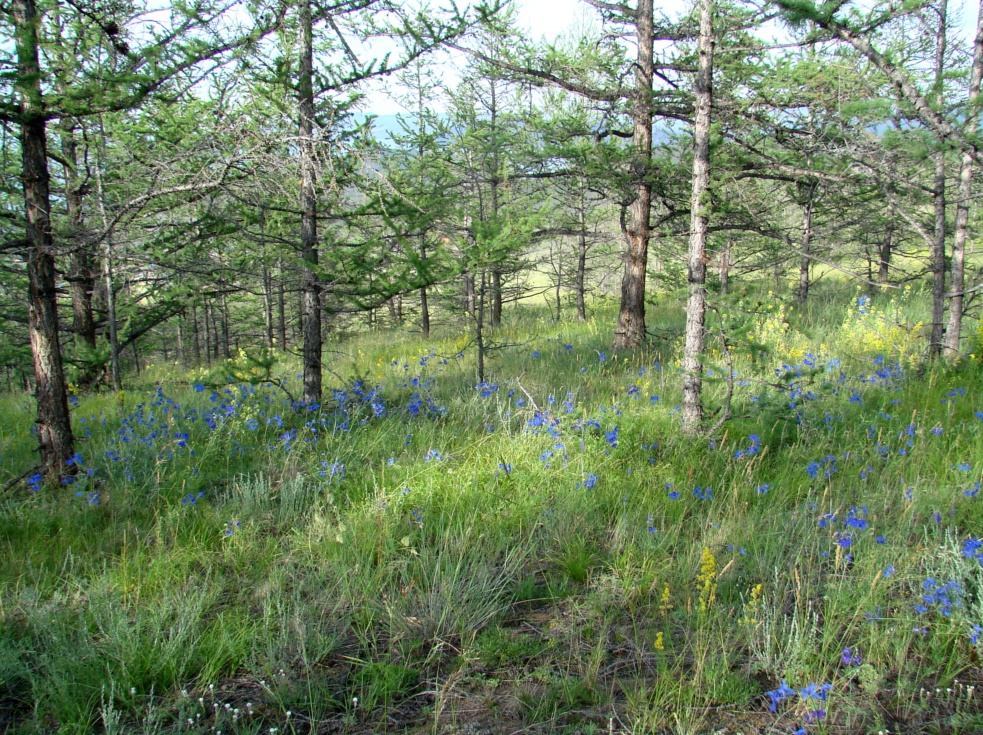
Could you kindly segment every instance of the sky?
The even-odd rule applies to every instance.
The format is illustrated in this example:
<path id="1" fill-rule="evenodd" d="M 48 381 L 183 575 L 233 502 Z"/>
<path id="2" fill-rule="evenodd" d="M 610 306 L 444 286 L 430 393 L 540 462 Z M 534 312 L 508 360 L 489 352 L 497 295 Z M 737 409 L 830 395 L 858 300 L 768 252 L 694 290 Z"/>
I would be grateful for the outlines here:
<path id="1" fill-rule="evenodd" d="M 581 0 L 512 0 L 517 9 L 516 24 L 519 30 L 526 32 L 527 36 L 534 41 L 542 41 L 553 42 L 561 35 L 596 19 L 597 13 Z M 386 116 L 405 112 L 404 108 L 392 99 L 383 85 L 368 90 L 367 98 L 364 106 L 367 111 L 380 116 Z M 439 54 L 434 57 L 436 62 L 444 66 L 447 78 L 451 80 L 457 78 L 456 68 L 461 62 L 460 57 L 455 58 L 453 54 Z"/>
<path id="2" fill-rule="evenodd" d="M 597 24 L 597 12 L 581 0 L 512 0 L 517 10 L 516 25 L 534 41 L 553 42 L 561 35 L 589 24 Z M 382 117 L 406 112 L 392 97 L 385 87 L 393 82 L 388 81 L 366 90 L 365 111 Z M 957 14 L 959 19 L 958 33 L 971 43 L 977 19 L 977 5 L 971 0 L 949 0 L 949 12 Z M 440 64 L 445 71 L 445 79 L 452 82 L 458 77 L 456 69 L 462 62 L 460 55 L 442 53 L 434 56 L 434 63 Z M 692 5 L 694 0 L 656 0 L 656 11 L 673 17 Z M 873 0 L 856 0 L 855 4 L 860 8 L 873 6 Z M 781 33 L 774 25 L 772 31 Z"/>

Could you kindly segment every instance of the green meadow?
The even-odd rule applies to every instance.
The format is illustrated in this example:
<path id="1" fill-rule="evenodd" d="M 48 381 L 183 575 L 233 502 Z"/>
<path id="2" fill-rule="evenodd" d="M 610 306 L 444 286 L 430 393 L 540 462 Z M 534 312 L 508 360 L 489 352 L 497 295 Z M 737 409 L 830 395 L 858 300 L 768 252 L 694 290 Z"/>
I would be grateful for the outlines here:
<path id="1" fill-rule="evenodd" d="M 479 384 L 467 325 L 447 325 L 425 342 L 410 329 L 367 332 L 327 345 L 325 402 L 317 409 L 299 404 L 298 363 L 250 352 L 207 370 L 162 363 L 127 378 L 125 392 L 81 394 L 73 399 L 78 475 L 45 485 L 33 474 L 32 399 L 23 393 L 0 396 L 0 731 L 15 733 L 680 733 L 967 733 L 983 731 L 983 493 L 983 361 L 979 350 L 956 366 L 924 363 L 927 294 L 866 295 L 831 281 L 816 290 L 804 312 L 753 289 L 713 316 L 705 388 L 711 433 L 695 438 L 682 436 L 679 415 L 682 312 L 674 305 L 650 305 L 651 343 L 635 353 L 610 351 L 613 306 L 599 301 L 591 321 L 555 323 L 531 305 L 517 306 L 489 337 L 486 381 Z"/>

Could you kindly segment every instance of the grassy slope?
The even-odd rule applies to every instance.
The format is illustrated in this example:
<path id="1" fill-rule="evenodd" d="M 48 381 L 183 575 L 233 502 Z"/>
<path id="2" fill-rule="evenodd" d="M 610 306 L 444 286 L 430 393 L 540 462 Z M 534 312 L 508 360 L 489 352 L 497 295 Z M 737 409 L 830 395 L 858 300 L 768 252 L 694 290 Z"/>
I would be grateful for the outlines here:
<path id="1" fill-rule="evenodd" d="M 339 346 L 330 361 L 338 390 L 318 412 L 295 406 L 275 387 L 225 381 L 246 363 L 186 377 L 158 367 L 159 387 L 81 398 L 75 414 L 83 472 L 70 487 L 14 488 L 4 494 L 0 533 L 0 727 L 17 732 L 374 732 L 412 729 L 439 732 L 711 732 L 729 725 L 744 732 L 807 729 L 811 732 L 966 732 L 983 727 L 979 681 L 982 565 L 967 540 L 983 535 L 981 380 L 978 362 L 916 374 L 917 325 L 912 298 L 865 309 L 819 292 L 812 314 L 788 313 L 766 295 L 747 299 L 725 316 L 741 342 L 733 353 L 738 376 L 733 419 L 711 437 L 684 440 L 678 432 L 677 312 L 661 308 L 652 316 L 661 339 L 647 352 L 617 356 L 608 351 L 608 316 L 592 323 L 553 325 L 527 311 L 500 335 L 489 385 L 475 389 L 473 354 L 454 336 L 425 345 L 408 334 L 374 334 Z M 30 467 L 29 419 L 24 396 L 3 398 L 0 456 L 11 475 Z M 725 386 L 711 378 L 706 386 L 716 406 Z M 711 368 L 718 379 L 725 358 L 714 353 Z M 297 382 L 289 365 L 280 369 L 288 387 Z"/>

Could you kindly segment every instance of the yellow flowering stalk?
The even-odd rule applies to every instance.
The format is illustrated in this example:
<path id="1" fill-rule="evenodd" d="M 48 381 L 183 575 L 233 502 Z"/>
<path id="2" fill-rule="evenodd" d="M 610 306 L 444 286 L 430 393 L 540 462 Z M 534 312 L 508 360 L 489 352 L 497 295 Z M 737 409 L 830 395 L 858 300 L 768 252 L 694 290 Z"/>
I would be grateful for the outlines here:
<path id="1" fill-rule="evenodd" d="M 660 651 L 664 651 L 665 649 L 664 633 L 660 630 L 656 635 L 654 645 L 655 650 Z"/>
<path id="2" fill-rule="evenodd" d="M 673 606 L 670 600 L 670 588 L 668 582 L 664 584 L 660 599 L 658 609 L 658 613 L 660 617 L 666 617 L 673 608 Z"/>
<path id="3" fill-rule="evenodd" d="M 700 569 L 697 578 L 698 602 L 698 610 L 705 613 L 709 611 L 715 601 L 717 586 L 716 582 L 717 560 L 709 548 L 705 547 L 702 553 Z"/>
<path id="4" fill-rule="evenodd" d="M 751 626 L 755 625 L 759 622 L 756 617 L 761 608 L 763 592 L 763 585 L 759 583 L 752 588 L 750 597 L 744 606 L 743 616 L 739 622 L 743 624 Z"/>

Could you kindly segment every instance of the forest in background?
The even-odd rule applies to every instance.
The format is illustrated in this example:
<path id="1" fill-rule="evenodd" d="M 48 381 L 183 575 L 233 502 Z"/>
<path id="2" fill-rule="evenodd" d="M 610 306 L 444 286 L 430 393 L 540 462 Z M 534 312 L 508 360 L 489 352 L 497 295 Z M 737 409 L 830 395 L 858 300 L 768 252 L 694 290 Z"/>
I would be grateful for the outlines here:
<path id="1" fill-rule="evenodd" d="M 540 293 L 552 302 L 555 318 L 585 318 L 593 292 L 620 299 L 611 339 L 616 350 L 639 348 L 646 338 L 646 302 L 655 292 L 685 299 L 683 421 L 690 434 L 705 428 L 701 367 L 710 340 L 736 341 L 755 312 L 736 302 L 732 281 L 772 275 L 778 293 L 793 288 L 792 304 L 805 305 L 816 276 L 836 272 L 885 291 L 929 282 L 933 309 L 926 323 L 925 357 L 956 360 L 964 349 L 964 315 L 975 314 L 979 265 L 967 254 L 978 152 L 978 106 L 983 40 L 968 48 L 947 2 L 860 9 L 844 3 L 699 4 L 677 18 L 666 17 L 647 0 L 635 6 L 590 1 L 600 22 L 551 45 L 534 44 L 511 28 L 507 6 L 441 11 L 371 2 L 182 3 L 155 10 L 121 0 L 43 3 L 19 0 L 5 6 L 4 198 L 2 361 L 8 384 L 35 392 L 42 474 L 63 472 L 74 451 L 67 394 L 101 384 L 119 390 L 121 360 L 132 370 L 157 357 L 197 363 L 230 358 L 240 349 L 302 353 L 305 402 L 321 402 L 324 339 L 381 324 L 415 323 L 426 338 L 433 320 L 457 320 L 483 358 L 485 330 L 499 327 L 506 304 Z M 375 137 L 370 117 L 359 111 L 360 85 L 382 76 L 395 77 L 407 111 L 390 133 Z M 445 46 L 468 51 L 460 79 L 447 89 L 431 62 Z M 736 317 L 707 326 L 724 309 Z"/>
<path id="2" fill-rule="evenodd" d="M 518 34 L 509 4 L 439 9 L 370 0 L 195 0 L 158 7 L 125 0 L 1 0 L 3 206 L 0 210 L 0 730 L 18 733 L 680 733 L 956 733 L 983 730 L 983 587 L 982 264 L 976 238 L 983 34 L 963 39 L 958 9 L 941 0 L 865 6 L 792 0 L 755 4 L 703 0 L 673 17 L 653 5 L 584 0 L 598 21 L 549 45 Z M 366 90 L 384 78 L 407 112 L 382 124 L 366 111 Z M 449 48 L 462 66 L 452 83 L 436 67 Z"/>

